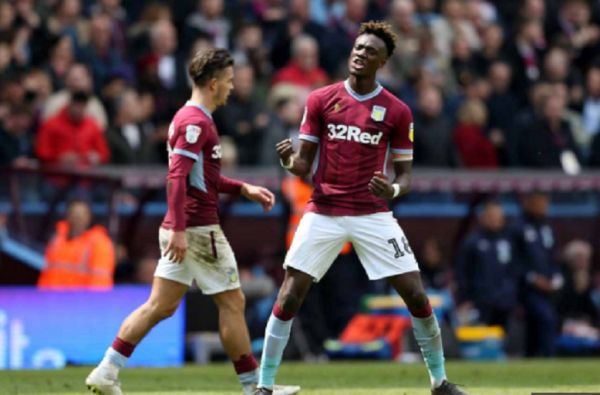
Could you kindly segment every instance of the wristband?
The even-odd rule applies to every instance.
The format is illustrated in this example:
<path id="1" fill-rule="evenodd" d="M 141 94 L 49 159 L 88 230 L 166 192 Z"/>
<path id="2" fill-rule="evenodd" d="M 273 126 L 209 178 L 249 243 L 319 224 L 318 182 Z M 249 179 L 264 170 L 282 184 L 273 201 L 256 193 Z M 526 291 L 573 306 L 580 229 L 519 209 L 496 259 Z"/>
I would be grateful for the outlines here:
<path id="1" fill-rule="evenodd" d="M 283 168 L 287 170 L 288 170 L 292 168 L 294 164 L 294 160 L 293 156 L 291 156 L 288 158 L 288 162 L 286 165 L 281 158 L 280 160 L 280 163 Z"/>
<path id="2" fill-rule="evenodd" d="M 392 186 L 394 190 L 393 197 L 394 198 L 398 197 L 400 193 L 400 185 L 397 183 L 393 183 Z"/>

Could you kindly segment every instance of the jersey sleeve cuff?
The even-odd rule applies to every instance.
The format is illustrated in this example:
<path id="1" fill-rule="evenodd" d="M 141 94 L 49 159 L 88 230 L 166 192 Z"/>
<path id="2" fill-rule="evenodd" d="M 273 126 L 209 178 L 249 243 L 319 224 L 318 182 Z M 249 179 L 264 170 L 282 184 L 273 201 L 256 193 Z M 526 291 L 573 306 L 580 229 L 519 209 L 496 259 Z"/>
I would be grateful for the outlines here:
<path id="1" fill-rule="evenodd" d="M 178 148 L 174 148 L 176 149 L 173 149 L 173 153 L 176 154 L 193 159 L 193 160 L 198 161 L 199 157 L 199 155 L 187 150 L 182 149 Z"/>
<path id="2" fill-rule="evenodd" d="M 411 161 L 413 158 L 413 149 L 408 149 L 392 148 L 391 150 L 392 156 L 392 160 L 395 161 Z"/>
<path id="3" fill-rule="evenodd" d="M 300 134 L 299 137 L 299 139 L 308 141 L 312 142 L 317 143 L 321 142 L 319 137 L 307 134 Z"/>

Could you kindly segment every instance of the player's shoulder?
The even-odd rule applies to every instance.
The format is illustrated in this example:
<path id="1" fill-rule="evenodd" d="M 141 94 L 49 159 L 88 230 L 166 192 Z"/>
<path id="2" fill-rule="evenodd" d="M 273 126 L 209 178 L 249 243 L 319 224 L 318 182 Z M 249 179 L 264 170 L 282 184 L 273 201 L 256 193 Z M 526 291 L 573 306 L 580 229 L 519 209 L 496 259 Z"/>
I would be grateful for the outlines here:
<path id="1" fill-rule="evenodd" d="M 337 83 L 330 84 L 314 90 L 309 94 L 309 97 L 316 98 L 322 100 L 326 100 L 331 97 L 337 95 L 340 91 L 340 90 L 344 89 L 343 82 L 335 82 Z"/>
<path id="2" fill-rule="evenodd" d="M 381 93 L 381 97 L 387 102 L 389 107 L 394 109 L 395 114 L 399 112 L 402 113 L 407 112 L 411 113 L 410 107 L 403 101 L 391 92 L 385 88 L 383 88 Z"/>

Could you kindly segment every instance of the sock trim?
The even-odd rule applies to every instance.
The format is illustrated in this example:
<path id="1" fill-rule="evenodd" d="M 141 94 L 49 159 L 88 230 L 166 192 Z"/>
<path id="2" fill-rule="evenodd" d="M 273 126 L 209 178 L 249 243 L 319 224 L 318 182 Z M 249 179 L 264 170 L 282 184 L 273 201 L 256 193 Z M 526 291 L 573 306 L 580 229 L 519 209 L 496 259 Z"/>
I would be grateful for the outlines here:
<path id="1" fill-rule="evenodd" d="M 422 308 L 418 309 L 409 309 L 411 315 L 417 318 L 427 318 L 432 315 L 433 311 L 429 301 L 426 306 Z"/>
<path id="2" fill-rule="evenodd" d="M 295 313 L 287 313 L 282 310 L 279 305 L 279 304 L 276 303 L 273 308 L 272 312 L 275 317 L 282 321 L 288 321 L 295 317 Z"/>
<path id="3" fill-rule="evenodd" d="M 258 368 L 258 364 L 253 354 L 243 354 L 237 361 L 233 361 L 234 368 L 237 374 L 241 374 L 250 372 L 254 371 Z"/>
<path id="4" fill-rule="evenodd" d="M 116 337 L 112 344 L 112 348 L 116 351 L 128 358 L 131 356 L 136 346 L 133 344 L 122 339 L 118 337 Z"/>

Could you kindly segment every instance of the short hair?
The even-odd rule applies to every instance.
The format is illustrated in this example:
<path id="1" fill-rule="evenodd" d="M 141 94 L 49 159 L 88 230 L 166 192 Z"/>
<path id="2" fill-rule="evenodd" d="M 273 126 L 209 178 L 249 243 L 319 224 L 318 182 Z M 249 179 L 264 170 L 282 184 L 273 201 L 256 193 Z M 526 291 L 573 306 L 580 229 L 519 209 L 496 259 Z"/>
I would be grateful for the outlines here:
<path id="1" fill-rule="evenodd" d="M 365 34 L 372 34 L 378 37 L 383 40 L 386 46 L 387 50 L 388 58 L 392 55 L 396 46 L 397 36 L 393 31 L 391 26 L 389 23 L 381 21 L 370 21 L 361 24 L 358 36 Z"/>
<path id="2" fill-rule="evenodd" d="M 233 66 L 234 61 L 228 50 L 220 48 L 211 48 L 199 52 L 194 55 L 188 67 L 188 72 L 190 77 L 196 86 L 205 86 L 209 80 L 216 77 L 218 73 L 219 73 L 228 67 Z"/>

